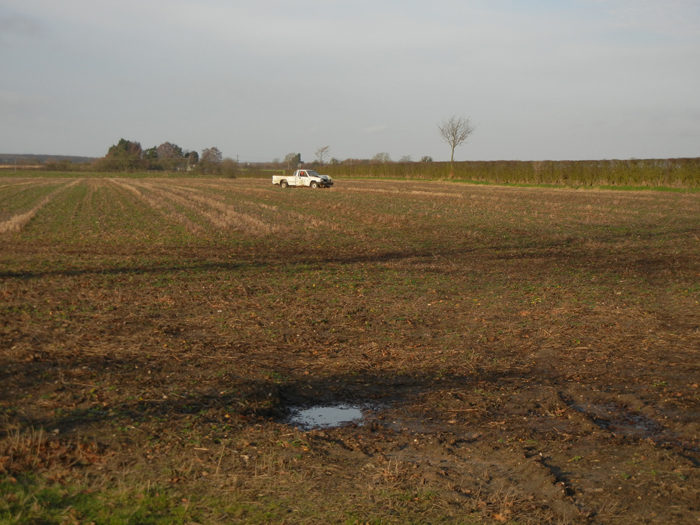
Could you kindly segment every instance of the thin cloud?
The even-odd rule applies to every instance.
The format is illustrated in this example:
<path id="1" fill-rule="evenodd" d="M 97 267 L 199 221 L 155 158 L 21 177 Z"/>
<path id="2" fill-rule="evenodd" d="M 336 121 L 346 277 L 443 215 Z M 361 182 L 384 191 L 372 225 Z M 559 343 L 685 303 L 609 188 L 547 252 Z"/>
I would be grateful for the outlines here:
<path id="1" fill-rule="evenodd" d="M 376 134 L 385 132 L 389 130 L 390 128 L 389 126 L 385 124 L 380 124 L 382 125 L 376 125 L 364 128 L 362 133 L 369 134 Z"/>
<path id="2" fill-rule="evenodd" d="M 24 93 L 5 91 L 0 91 L 0 115 L 20 115 L 35 112 L 37 109 L 46 104 L 46 97 L 32 95 Z"/>
<path id="3" fill-rule="evenodd" d="M 657 0 L 588 0 L 589 2 L 601 7 L 616 27 L 634 29 L 656 34 L 695 36 L 699 36 L 700 18 L 700 3 L 696 0 L 665 0 L 661 3 Z"/>
<path id="4" fill-rule="evenodd" d="M 8 16 L 0 16 L 0 35 L 7 36 L 8 34 L 20 36 L 37 37 L 43 37 L 47 32 L 46 28 L 40 23 L 33 18 L 20 15 L 10 15 Z"/>

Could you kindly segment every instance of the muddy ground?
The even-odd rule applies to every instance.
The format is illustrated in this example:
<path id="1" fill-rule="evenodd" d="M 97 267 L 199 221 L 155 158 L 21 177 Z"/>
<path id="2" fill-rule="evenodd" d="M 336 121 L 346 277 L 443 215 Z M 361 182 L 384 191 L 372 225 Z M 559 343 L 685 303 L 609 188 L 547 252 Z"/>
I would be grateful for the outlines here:
<path id="1" fill-rule="evenodd" d="M 177 208 L 206 233 L 166 230 L 173 216 L 116 183 L 89 180 L 78 183 L 46 206 L 22 231 L 3 235 L 0 265 L 0 419 L 5 433 L 0 446 L 0 486 L 8 499 L 1 517 L 39 523 L 105 523 L 124 508 L 141 509 L 124 523 L 700 523 L 699 370 L 700 195 L 478 187 L 432 183 L 349 182 L 330 191 L 280 190 L 258 181 L 170 181 L 240 210 L 254 202 L 272 231 L 213 227 L 185 208 Z M 292 408 L 341 403 L 361 407 L 365 416 L 361 422 L 325 429 L 298 428 L 287 421 Z M 66 488 L 40 510 L 20 498 L 52 486 Z M 145 218 L 115 233 L 121 212 L 141 207 Z M 87 493 L 103 502 L 99 512 L 80 499 Z M 105 232 L 94 222 L 113 224 Z"/>

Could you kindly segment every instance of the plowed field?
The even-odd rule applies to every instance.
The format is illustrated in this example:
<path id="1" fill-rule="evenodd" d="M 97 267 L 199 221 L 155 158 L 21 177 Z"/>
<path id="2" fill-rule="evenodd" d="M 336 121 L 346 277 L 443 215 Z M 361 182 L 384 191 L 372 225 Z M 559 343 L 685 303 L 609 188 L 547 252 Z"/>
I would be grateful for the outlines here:
<path id="1" fill-rule="evenodd" d="M 282 189 L 260 180 L 180 179 L 0 179 L 0 523 L 582 523 L 700 523 L 700 194 L 474 186 L 434 182 L 337 181 L 333 190 Z M 331 428 L 305 430 L 287 422 L 293 408 L 344 403 L 363 409 L 364 421 Z"/>

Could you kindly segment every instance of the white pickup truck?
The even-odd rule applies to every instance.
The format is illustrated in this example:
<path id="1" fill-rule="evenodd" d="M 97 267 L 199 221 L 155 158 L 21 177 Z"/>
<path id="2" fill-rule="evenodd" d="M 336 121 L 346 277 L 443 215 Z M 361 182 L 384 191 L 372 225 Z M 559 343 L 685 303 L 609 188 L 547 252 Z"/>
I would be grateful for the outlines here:
<path id="1" fill-rule="evenodd" d="M 316 171 L 307 169 L 303 169 L 297 170 L 291 176 L 281 175 L 272 175 L 272 184 L 280 185 L 283 189 L 289 186 L 307 186 L 313 188 L 328 188 L 333 186 L 333 180 L 327 175 L 319 175 Z"/>

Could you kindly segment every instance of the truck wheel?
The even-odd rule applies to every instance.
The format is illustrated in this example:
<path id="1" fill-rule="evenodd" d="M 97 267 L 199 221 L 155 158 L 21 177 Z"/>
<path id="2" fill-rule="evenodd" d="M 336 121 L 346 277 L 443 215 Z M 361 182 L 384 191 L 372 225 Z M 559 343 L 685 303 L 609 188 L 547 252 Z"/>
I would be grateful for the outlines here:
<path id="1" fill-rule="evenodd" d="M 288 186 L 288 184 L 286 180 L 283 180 L 280 182 L 280 186 L 283 188 L 287 188 Z"/>
<path id="2" fill-rule="evenodd" d="M 313 181 L 315 182 L 311 182 L 311 188 L 316 189 L 318 186 L 317 182 Z"/>

